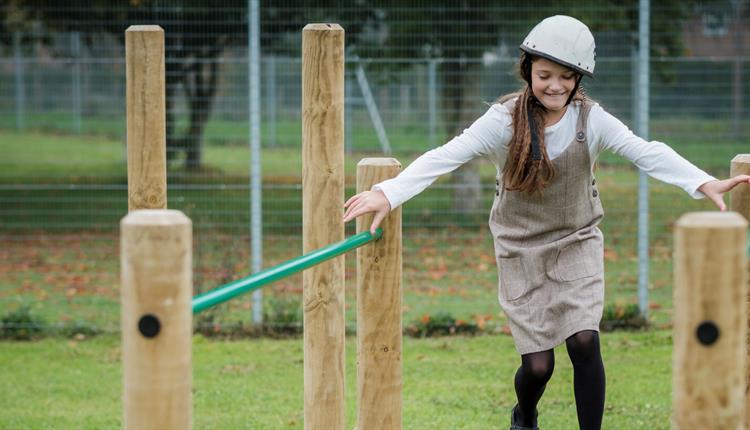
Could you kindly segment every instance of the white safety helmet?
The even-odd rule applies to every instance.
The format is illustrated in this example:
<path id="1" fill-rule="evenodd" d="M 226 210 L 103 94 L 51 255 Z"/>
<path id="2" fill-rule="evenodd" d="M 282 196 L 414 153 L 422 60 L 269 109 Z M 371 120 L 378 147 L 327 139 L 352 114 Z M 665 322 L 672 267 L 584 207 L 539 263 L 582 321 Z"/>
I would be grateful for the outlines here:
<path id="1" fill-rule="evenodd" d="M 520 49 L 530 54 L 543 57 L 572 69 L 586 76 L 593 77 L 596 55 L 594 37 L 588 27 L 580 21 L 569 16 L 557 15 L 543 20 L 532 29 L 521 44 Z"/>

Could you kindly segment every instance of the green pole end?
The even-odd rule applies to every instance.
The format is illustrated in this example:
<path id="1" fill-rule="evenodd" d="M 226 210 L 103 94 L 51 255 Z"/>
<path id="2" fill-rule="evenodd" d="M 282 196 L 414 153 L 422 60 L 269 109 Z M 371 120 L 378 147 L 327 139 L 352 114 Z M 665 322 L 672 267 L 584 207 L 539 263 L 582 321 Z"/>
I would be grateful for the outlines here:
<path id="1" fill-rule="evenodd" d="M 237 280 L 192 298 L 192 309 L 194 314 L 229 300 L 234 297 L 254 290 L 268 284 L 289 276 L 316 265 L 381 238 L 383 234 L 382 228 L 378 228 L 374 235 L 369 231 L 361 232 L 342 241 L 317 250 L 262 271 L 245 278 Z"/>

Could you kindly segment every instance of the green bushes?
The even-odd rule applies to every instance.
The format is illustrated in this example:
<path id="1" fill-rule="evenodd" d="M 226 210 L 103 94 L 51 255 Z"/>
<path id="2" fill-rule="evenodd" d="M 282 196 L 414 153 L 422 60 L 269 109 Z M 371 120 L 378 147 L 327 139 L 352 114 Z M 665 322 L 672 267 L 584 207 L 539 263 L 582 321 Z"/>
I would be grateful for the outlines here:
<path id="1" fill-rule="evenodd" d="M 44 325 L 44 321 L 36 317 L 31 314 L 29 306 L 21 306 L 15 310 L 7 312 L 0 320 L 0 339 L 9 340 L 31 340 L 40 337 Z"/>
<path id="2" fill-rule="evenodd" d="M 48 324 L 44 319 L 33 314 L 29 305 L 22 305 L 15 309 L 7 311 L 0 319 L 0 340 L 9 340 L 24 341 L 35 340 L 49 336 L 59 336 L 70 338 L 81 339 L 101 334 L 102 330 L 85 321 L 77 320 L 65 323 L 61 325 L 57 324 Z"/>

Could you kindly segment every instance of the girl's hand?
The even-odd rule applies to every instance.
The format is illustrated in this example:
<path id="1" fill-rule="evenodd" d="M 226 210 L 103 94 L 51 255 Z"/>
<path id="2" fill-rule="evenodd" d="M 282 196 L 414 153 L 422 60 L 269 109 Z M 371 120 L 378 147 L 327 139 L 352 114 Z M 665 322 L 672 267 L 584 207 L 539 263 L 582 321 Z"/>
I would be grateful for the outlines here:
<path id="1" fill-rule="evenodd" d="M 724 180 L 716 180 L 704 183 L 697 190 L 702 192 L 717 205 L 718 208 L 722 211 L 726 211 L 726 206 L 723 200 L 723 194 L 730 191 L 737 185 L 743 183 L 750 184 L 750 175 L 736 175 L 738 176 Z"/>
<path id="2" fill-rule="evenodd" d="M 346 210 L 343 220 L 345 223 L 361 215 L 368 213 L 375 212 L 372 224 L 369 231 L 374 234 L 379 225 L 391 209 L 390 204 L 384 193 L 379 190 L 375 191 L 365 191 L 355 195 L 345 202 L 344 207 Z"/>

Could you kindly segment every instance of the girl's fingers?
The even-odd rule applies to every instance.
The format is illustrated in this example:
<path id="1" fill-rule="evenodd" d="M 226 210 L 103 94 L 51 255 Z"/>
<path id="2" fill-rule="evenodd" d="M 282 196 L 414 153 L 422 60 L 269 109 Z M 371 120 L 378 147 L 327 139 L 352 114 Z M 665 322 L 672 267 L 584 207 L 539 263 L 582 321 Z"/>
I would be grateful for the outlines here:
<path id="1" fill-rule="evenodd" d="M 353 202 L 347 202 L 344 207 L 346 208 L 344 217 L 345 216 L 351 212 L 352 208 L 356 206 L 356 201 Z"/>
<path id="2" fill-rule="evenodd" d="M 365 201 L 360 200 L 355 204 L 350 207 L 345 216 L 344 222 L 346 222 L 352 219 L 359 217 L 359 216 L 374 211 L 369 207 Z"/>
<path id="3" fill-rule="evenodd" d="M 344 217 L 346 223 L 347 219 L 350 215 L 353 210 L 361 205 L 363 201 L 361 198 L 362 197 L 360 192 L 360 194 L 356 195 L 351 198 L 346 202 L 344 207 L 348 210 L 345 211 Z"/>
<path id="4" fill-rule="evenodd" d="M 349 207 L 344 215 L 344 222 L 348 222 L 349 220 L 358 216 L 358 212 L 361 206 L 361 201 L 356 201 L 358 202 L 354 203 Z"/>
<path id="5" fill-rule="evenodd" d="M 710 193 L 708 196 L 717 206 L 721 211 L 725 211 L 726 210 L 726 206 L 723 200 L 723 195 L 719 193 Z"/>
<path id="6" fill-rule="evenodd" d="M 362 193 L 358 193 L 360 194 L 356 194 L 348 199 L 344 204 L 345 209 L 347 207 L 361 196 Z"/>
<path id="7" fill-rule="evenodd" d="M 375 231 L 385 217 L 387 213 L 388 212 L 382 211 L 380 211 L 375 214 L 370 229 L 371 234 L 375 234 Z"/>
<path id="8" fill-rule="evenodd" d="M 360 216 L 369 212 L 371 212 L 368 210 L 360 206 L 361 207 L 358 207 L 350 213 L 347 219 L 345 219 L 345 222 L 350 221 L 348 220 L 354 219 Z"/>
<path id="9" fill-rule="evenodd" d="M 732 178 L 731 177 L 731 182 L 730 189 L 737 185 L 741 183 L 746 182 L 750 183 L 750 176 L 748 175 L 739 175 Z"/>

